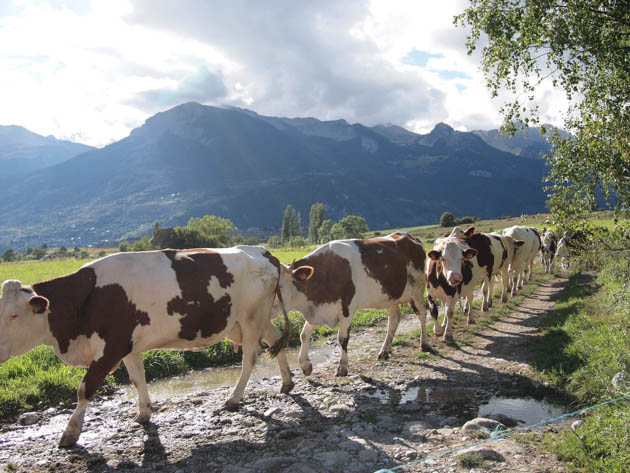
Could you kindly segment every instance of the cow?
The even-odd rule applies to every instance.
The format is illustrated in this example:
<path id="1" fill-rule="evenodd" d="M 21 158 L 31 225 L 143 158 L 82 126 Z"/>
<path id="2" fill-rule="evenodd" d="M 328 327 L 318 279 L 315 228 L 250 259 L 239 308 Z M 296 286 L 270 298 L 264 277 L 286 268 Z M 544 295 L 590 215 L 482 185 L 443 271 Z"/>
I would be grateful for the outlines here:
<path id="1" fill-rule="evenodd" d="M 536 229 L 531 227 L 512 226 L 502 231 L 502 235 L 512 237 L 513 239 L 525 242 L 516 248 L 509 267 L 511 292 L 512 296 L 516 295 L 516 292 L 523 287 L 527 280 L 531 280 L 534 261 L 542 245 L 540 235 Z"/>
<path id="2" fill-rule="evenodd" d="M 556 252 L 557 246 L 557 240 L 553 231 L 547 229 L 541 237 L 542 241 L 541 252 L 541 257 L 544 268 L 545 273 L 549 273 L 553 272 L 554 261 L 554 257 Z"/>
<path id="3" fill-rule="evenodd" d="M 477 263 L 477 250 L 469 246 L 464 238 L 449 237 L 439 238 L 434 242 L 434 249 L 428 253 L 428 258 L 426 267 L 427 281 L 427 298 L 431 315 L 434 320 L 435 332 L 437 336 L 443 335 L 443 341 L 447 341 L 452 337 L 451 332 L 452 319 L 456 303 L 461 298 L 467 299 L 466 312 L 468 316 L 468 323 L 472 322 L 471 316 L 473 289 L 485 279 L 485 272 Z M 442 301 L 446 307 L 444 320 L 441 327 L 438 322 L 438 311 L 437 300 Z"/>
<path id="4" fill-rule="evenodd" d="M 472 309 L 473 289 L 482 282 L 482 312 L 492 306 L 493 275 L 501 275 L 503 287 L 501 298 L 503 302 L 507 302 L 509 276 L 508 269 L 515 242 L 498 234 L 475 233 L 474 227 L 469 227 L 465 232 L 456 226 L 448 237 L 436 239 L 433 252 L 429 252 L 429 260 L 427 265 L 428 299 L 431 316 L 437 319 L 438 311 L 436 300 L 441 300 L 446 306 L 443 326 L 443 338 L 446 342 L 451 336 L 450 325 L 456 302 L 461 298 L 466 299 L 465 309 L 468 323 L 472 323 Z"/>
<path id="5" fill-rule="evenodd" d="M 200 350 L 227 337 L 237 346 L 243 345 L 242 375 L 224 406 L 230 410 L 238 406 L 259 352 L 261 338 L 270 346 L 270 353 L 277 356 L 282 378 L 282 393 L 288 393 L 294 387 L 286 356 L 282 350 L 288 336 L 288 320 L 285 313 L 285 332 L 281 333 L 271 322 L 274 299 L 279 293 L 280 262 L 262 247 L 241 246 L 225 249 L 164 250 L 113 254 L 86 264 L 74 273 L 26 286 L 16 279 L 3 282 L 0 300 L 0 364 L 41 344 L 50 345 L 58 357 L 67 364 L 88 369 L 78 389 L 78 403 L 59 442 L 61 448 L 75 445 L 80 435 L 86 408 L 104 378 L 124 361 L 130 379 L 138 391 L 138 413 L 134 420 L 145 424 L 150 419 L 150 401 L 141 353 L 153 349 Z"/>
<path id="6" fill-rule="evenodd" d="M 556 256 L 563 270 L 567 271 L 569 267 L 569 236 L 568 232 L 564 232 L 563 237 L 559 240 L 556 251 Z"/>
<path id="7" fill-rule="evenodd" d="M 388 325 L 387 334 L 378 355 L 378 359 L 387 359 L 391 351 L 391 344 L 400 320 L 399 305 L 409 303 L 419 319 L 422 333 L 421 340 L 422 347 L 427 345 L 425 330 L 426 313 L 424 309 L 424 295 L 426 280 L 424 272 L 426 253 L 421 242 L 409 234 L 396 232 L 386 236 L 363 239 L 350 239 L 330 241 L 288 266 L 282 265 L 281 269 L 280 284 L 287 309 L 296 309 L 304 315 L 305 323 L 300 336 L 301 344 L 299 355 L 300 368 L 307 377 L 312 373 L 312 366 L 308 353 L 311 334 L 317 326 L 325 324 L 332 328 L 339 326 L 338 342 L 342 349 L 336 376 L 346 376 L 348 372 L 348 360 L 347 349 L 353 315 L 358 309 L 386 309 L 388 314 Z"/>

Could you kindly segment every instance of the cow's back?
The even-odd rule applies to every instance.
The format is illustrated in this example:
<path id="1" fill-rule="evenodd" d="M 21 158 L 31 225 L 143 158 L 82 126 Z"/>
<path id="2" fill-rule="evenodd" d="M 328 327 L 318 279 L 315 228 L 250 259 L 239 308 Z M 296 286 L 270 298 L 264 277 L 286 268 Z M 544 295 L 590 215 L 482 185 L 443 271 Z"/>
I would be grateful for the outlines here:
<path id="1" fill-rule="evenodd" d="M 516 240 L 520 240 L 525 241 L 523 245 L 515 251 L 515 256 L 518 260 L 529 261 L 535 257 L 540 248 L 541 243 L 539 236 L 535 230 L 527 227 L 514 226 L 503 230 L 504 235 L 510 236 Z"/>
<path id="2" fill-rule="evenodd" d="M 261 304 L 269 304 L 270 313 L 278 271 L 272 260 L 265 256 L 266 250 L 261 247 L 237 247 L 224 249 L 163 250 L 157 251 L 121 253 L 103 258 L 86 265 L 94 270 L 96 277 L 96 287 L 121 286 L 128 300 L 139 310 L 148 313 L 150 324 L 137 326 L 133 334 L 134 351 L 143 351 L 154 348 L 170 348 L 179 349 L 205 346 L 218 342 L 226 336 L 242 314 L 248 313 Z"/>

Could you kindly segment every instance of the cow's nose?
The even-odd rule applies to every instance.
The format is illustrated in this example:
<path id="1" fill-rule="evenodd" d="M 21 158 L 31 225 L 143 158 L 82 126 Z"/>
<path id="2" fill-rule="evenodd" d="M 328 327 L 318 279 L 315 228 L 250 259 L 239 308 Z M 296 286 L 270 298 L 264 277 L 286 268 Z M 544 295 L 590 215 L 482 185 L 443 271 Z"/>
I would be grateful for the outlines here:
<path id="1" fill-rule="evenodd" d="M 451 285 L 456 285 L 462 282 L 462 275 L 457 273 L 451 273 L 449 276 L 448 280 Z"/>

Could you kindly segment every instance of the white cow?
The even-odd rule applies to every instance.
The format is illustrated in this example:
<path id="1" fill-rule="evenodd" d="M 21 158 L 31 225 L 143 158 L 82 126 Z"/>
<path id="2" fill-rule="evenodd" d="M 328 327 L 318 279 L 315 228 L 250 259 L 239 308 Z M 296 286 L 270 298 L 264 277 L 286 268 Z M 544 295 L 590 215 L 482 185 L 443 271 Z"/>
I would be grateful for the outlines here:
<path id="1" fill-rule="evenodd" d="M 503 230 L 502 234 L 524 242 L 524 244 L 516 248 L 509 268 L 511 291 L 512 296 L 516 295 L 517 290 L 522 288 L 526 281 L 532 279 L 532 271 L 535 258 L 541 247 L 541 240 L 538 231 L 532 227 L 514 226 Z"/>
<path id="2" fill-rule="evenodd" d="M 261 338 L 271 347 L 270 352 L 277 355 L 283 382 L 282 392 L 290 392 L 293 384 L 287 361 L 282 349 L 288 335 L 288 321 L 285 314 L 285 335 L 271 324 L 273 303 L 278 287 L 280 262 L 262 247 L 241 246 L 227 249 L 166 250 L 114 254 L 87 264 L 74 273 L 28 286 L 16 280 L 4 281 L 0 303 L 0 364 L 41 344 L 48 344 L 66 364 L 88 368 L 78 390 L 78 404 L 60 440 L 60 447 L 74 446 L 80 435 L 86 408 L 104 378 L 124 361 L 131 380 L 138 390 L 138 414 L 135 420 L 143 424 L 150 419 L 150 402 L 141 353 L 153 349 L 198 350 L 227 338 L 244 348 L 241 377 L 226 404 L 227 409 L 236 407 L 242 399 L 245 387 L 259 352 Z"/>

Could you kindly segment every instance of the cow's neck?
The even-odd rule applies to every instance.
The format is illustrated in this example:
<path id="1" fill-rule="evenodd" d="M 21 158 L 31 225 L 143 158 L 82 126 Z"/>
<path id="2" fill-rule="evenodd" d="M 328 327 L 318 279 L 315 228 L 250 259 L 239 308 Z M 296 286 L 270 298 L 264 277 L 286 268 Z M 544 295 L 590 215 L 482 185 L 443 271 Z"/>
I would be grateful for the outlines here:
<path id="1" fill-rule="evenodd" d="M 44 343 L 58 347 L 63 353 L 67 349 L 68 340 L 75 338 L 81 327 L 83 307 L 96 283 L 96 277 L 93 268 L 82 268 L 76 272 L 71 274 L 35 284 L 33 288 L 37 294 L 46 297 L 50 303 L 48 314 L 49 337 Z"/>

